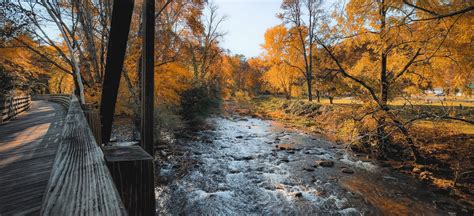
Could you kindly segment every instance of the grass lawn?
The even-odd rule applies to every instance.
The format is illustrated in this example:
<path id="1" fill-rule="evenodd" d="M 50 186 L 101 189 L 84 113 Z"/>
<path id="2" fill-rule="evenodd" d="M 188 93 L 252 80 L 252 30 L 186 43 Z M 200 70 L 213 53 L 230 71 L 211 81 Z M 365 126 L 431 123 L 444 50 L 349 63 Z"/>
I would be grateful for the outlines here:
<path id="1" fill-rule="evenodd" d="M 424 109 L 441 110 L 441 106 L 458 108 L 460 103 L 467 112 L 467 119 L 473 119 L 474 107 L 474 102 L 467 102 L 466 100 L 460 101 L 454 101 L 440 102 L 442 101 L 427 103 L 422 100 L 415 100 L 411 102 L 414 105 Z M 284 98 L 272 96 L 262 96 L 255 98 L 251 101 L 253 109 L 257 109 L 258 112 L 264 113 L 273 112 L 273 113 L 281 111 L 281 105 L 288 100 Z M 415 125 L 429 129 L 432 129 L 441 123 L 448 127 L 453 128 L 458 132 L 470 135 L 474 135 L 474 125 L 458 121 L 444 120 L 441 121 L 437 120 L 423 120 L 415 123 Z M 353 104 L 354 105 L 360 104 L 363 102 L 349 98 L 338 98 L 333 101 L 335 106 L 340 105 L 346 105 L 349 110 Z M 304 117 L 294 116 L 290 118 L 282 116 L 281 118 L 285 118 L 289 123 L 296 124 L 300 123 L 305 125 L 311 124 L 312 119 L 304 119 Z M 407 101 L 399 99 L 389 103 L 395 108 L 403 106 Z M 325 105 L 330 105 L 329 99 L 325 98 L 321 98 L 320 104 Z M 306 99 L 289 99 L 292 101 L 306 101 Z M 314 103 L 317 103 L 315 99 Z M 278 114 L 273 116 L 279 116 Z"/>

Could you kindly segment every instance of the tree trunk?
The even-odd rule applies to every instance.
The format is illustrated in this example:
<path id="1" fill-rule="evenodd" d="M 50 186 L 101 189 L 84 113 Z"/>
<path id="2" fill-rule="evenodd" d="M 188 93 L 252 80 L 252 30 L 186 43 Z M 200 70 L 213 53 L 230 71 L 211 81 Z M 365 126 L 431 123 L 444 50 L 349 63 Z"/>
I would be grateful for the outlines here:
<path id="1" fill-rule="evenodd" d="M 78 96 L 79 100 L 81 104 L 85 104 L 84 88 L 82 78 L 80 71 L 79 65 L 76 59 L 74 51 L 75 51 L 73 45 L 69 39 L 68 34 L 66 33 L 64 28 L 63 28 L 65 24 L 53 13 L 52 8 L 46 7 L 46 10 L 57 26 L 61 33 L 68 48 L 73 69 L 74 76 L 76 84 L 76 92 Z M 43 0 L 42 3 L 44 6 L 48 5 L 45 0 Z M 75 37 L 70 39 L 75 40 Z"/>
<path id="2" fill-rule="evenodd" d="M 385 124 L 386 120 L 385 117 L 381 117 L 381 118 L 377 120 L 377 130 L 378 158 L 381 159 L 387 159 L 387 149 L 389 140 L 387 135 L 385 132 Z"/>
<path id="3" fill-rule="evenodd" d="M 307 75 L 307 85 L 308 97 L 308 101 L 312 101 L 313 100 L 312 93 L 312 79 L 311 75 Z"/>
<path id="4" fill-rule="evenodd" d="M 78 17 L 82 27 L 85 38 L 85 43 L 87 47 L 87 51 L 89 55 L 92 66 L 94 70 L 94 76 L 91 77 L 93 81 L 93 82 L 97 83 L 101 82 L 99 66 L 98 61 L 97 52 L 94 41 L 93 30 L 91 24 L 91 18 L 90 11 L 87 10 L 90 8 L 88 1 L 83 1 L 82 4 L 80 2 L 76 2 L 78 10 L 77 11 Z"/>
<path id="5" fill-rule="evenodd" d="M 383 51 L 381 55 L 381 60 L 380 83 L 380 102 L 383 112 L 389 112 L 388 102 L 388 98 L 389 86 L 387 75 L 387 54 Z M 386 120 L 385 113 L 377 120 L 377 134 L 379 150 L 379 156 L 382 160 L 387 158 L 387 146 L 389 143 L 388 135 L 386 134 L 385 129 L 386 125 L 385 124 Z"/>

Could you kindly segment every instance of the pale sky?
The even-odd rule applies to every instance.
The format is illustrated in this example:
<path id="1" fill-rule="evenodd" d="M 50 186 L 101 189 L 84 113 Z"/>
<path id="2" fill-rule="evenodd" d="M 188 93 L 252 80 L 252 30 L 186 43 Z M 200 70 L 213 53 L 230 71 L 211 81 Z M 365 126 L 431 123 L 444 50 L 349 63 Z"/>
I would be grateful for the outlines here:
<path id="1" fill-rule="evenodd" d="M 229 49 L 232 54 L 242 54 L 249 58 L 258 56 L 262 51 L 260 46 L 264 41 L 264 34 L 267 29 L 281 23 L 281 22 L 276 16 L 280 10 L 281 0 L 214 0 L 214 3 L 219 7 L 218 14 L 227 16 L 227 20 L 222 24 L 221 29 L 228 34 L 226 34 L 222 45 L 224 49 Z"/>

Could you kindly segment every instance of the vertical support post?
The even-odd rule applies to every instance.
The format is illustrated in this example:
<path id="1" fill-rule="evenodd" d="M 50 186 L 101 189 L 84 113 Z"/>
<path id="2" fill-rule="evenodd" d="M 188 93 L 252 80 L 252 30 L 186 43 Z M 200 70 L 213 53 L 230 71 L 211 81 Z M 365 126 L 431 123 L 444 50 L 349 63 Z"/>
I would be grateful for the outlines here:
<path id="1" fill-rule="evenodd" d="M 155 15 L 155 5 L 154 0 L 144 0 L 143 11 L 143 18 L 144 34 L 142 42 L 142 91 L 141 110 L 142 108 L 141 129 L 141 146 L 151 155 L 153 155 L 153 129 L 154 99 L 154 53 Z"/>
<path id="2" fill-rule="evenodd" d="M 104 146 L 103 149 L 105 158 L 110 171 L 120 195 L 129 215 L 132 216 L 151 215 L 149 216 L 155 215 L 155 203 L 154 196 L 150 198 L 150 189 L 144 176 L 147 176 L 147 173 L 152 173 L 153 163 L 153 158 L 139 146 L 133 145 L 131 146 Z"/>
<path id="3" fill-rule="evenodd" d="M 102 90 L 100 111 L 102 130 L 102 143 L 107 143 L 110 141 L 113 118 L 114 114 L 118 91 L 125 55 L 133 8 L 134 4 L 134 0 L 114 0 L 110 33 L 107 51 L 107 56 L 105 72 Z"/>
<path id="4" fill-rule="evenodd" d="M 155 26 L 155 0 L 144 0 L 143 5 L 143 23 L 144 31 L 142 43 L 142 59 L 141 84 L 142 82 L 141 97 L 141 146 L 149 155 L 154 156 L 154 139 L 153 141 L 154 125 L 153 121 L 154 119 L 154 48 Z M 151 163 L 143 164 L 140 168 L 142 172 L 143 185 L 146 189 L 145 199 L 144 202 L 149 206 L 146 210 L 146 215 L 155 215 L 155 209 L 154 174 L 153 160 Z"/>

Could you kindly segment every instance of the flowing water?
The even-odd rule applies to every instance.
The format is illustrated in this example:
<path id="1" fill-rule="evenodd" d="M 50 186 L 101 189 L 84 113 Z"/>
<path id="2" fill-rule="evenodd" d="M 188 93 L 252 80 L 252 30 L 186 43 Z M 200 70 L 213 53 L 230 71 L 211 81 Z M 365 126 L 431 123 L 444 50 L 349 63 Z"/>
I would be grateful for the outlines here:
<path id="1" fill-rule="evenodd" d="M 362 161 L 349 155 L 343 147 L 314 136 L 286 128 L 274 122 L 251 118 L 234 117 L 230 118 L 217 117 L 209 120 L 215 125 L 214 129 L 200 132 L 196 141 L 186 140 L 175 144 L 178 148 L 187 153 L 188 171 L 181 177 L 156 188 L 157 210 L 158 214 L 213 215 L 451 215 L 460 210 L 449 197 L 436 193 L 420 182 L 407 176 L 393 173 L 368 161 Z M 174 172 L 180 165 L 164 162 L 160 175 L 165 176 Z M 334 161 L 331 167 L 314 166 L 315 161 Z"/>

